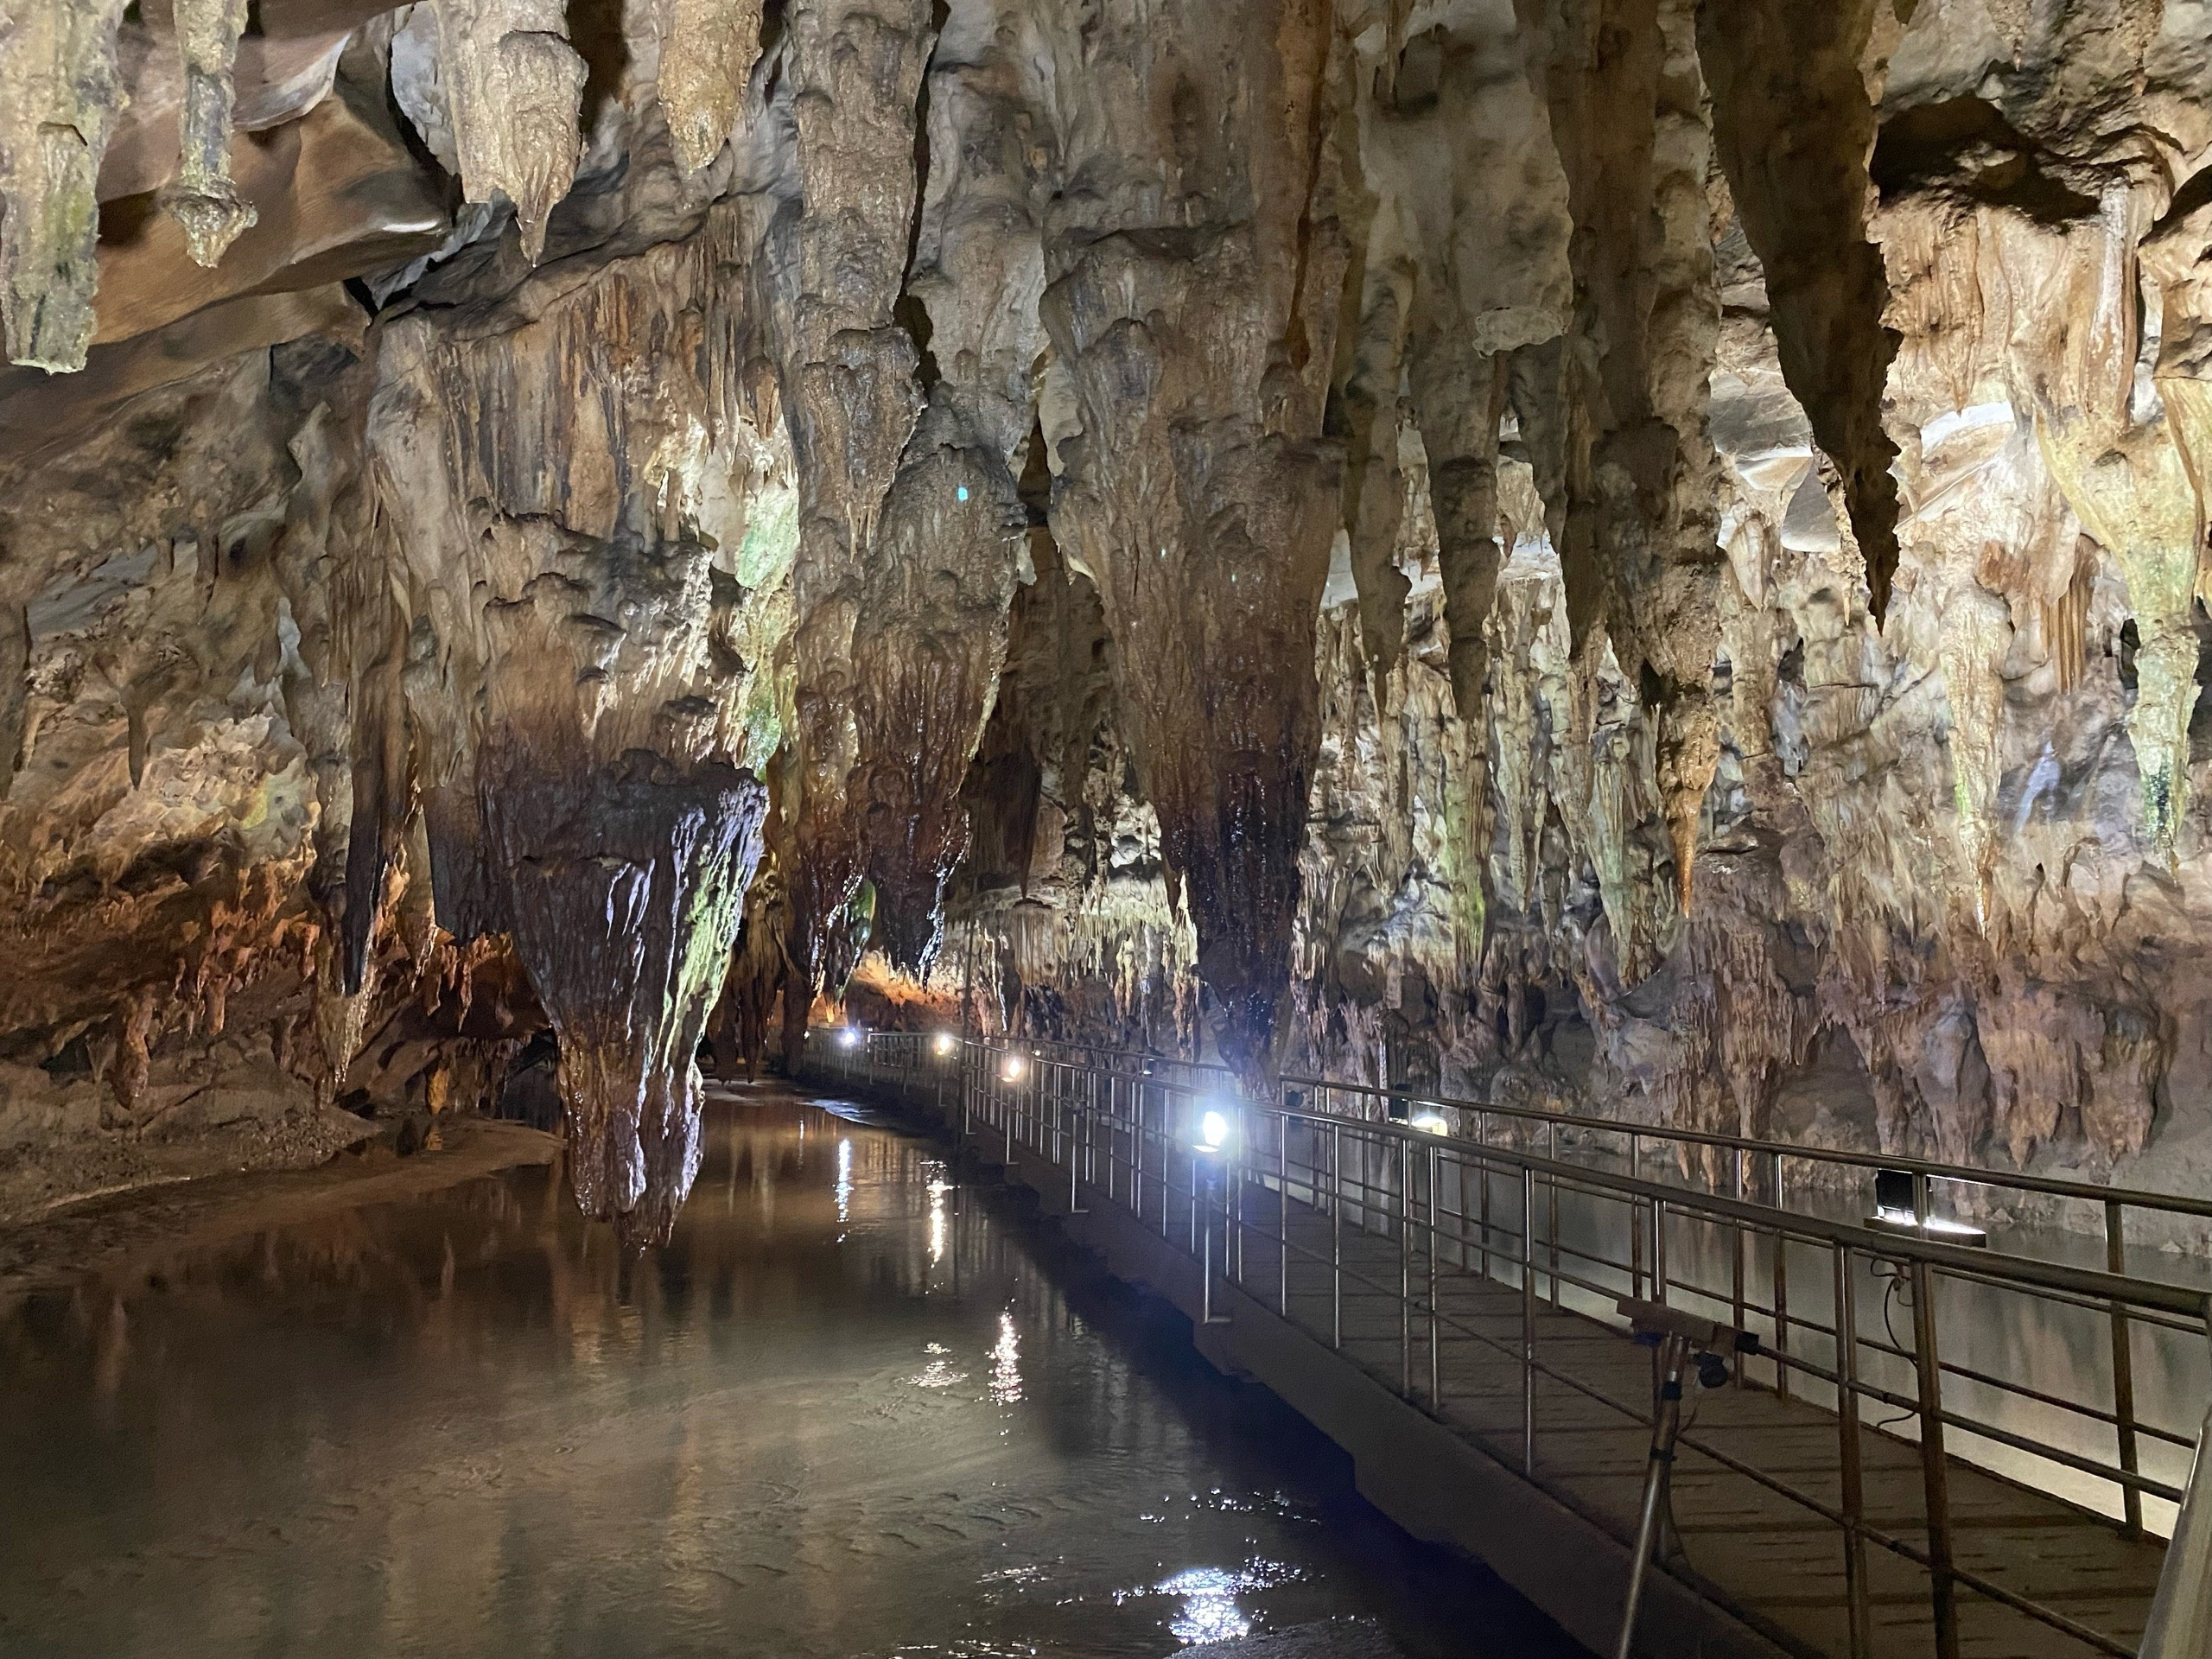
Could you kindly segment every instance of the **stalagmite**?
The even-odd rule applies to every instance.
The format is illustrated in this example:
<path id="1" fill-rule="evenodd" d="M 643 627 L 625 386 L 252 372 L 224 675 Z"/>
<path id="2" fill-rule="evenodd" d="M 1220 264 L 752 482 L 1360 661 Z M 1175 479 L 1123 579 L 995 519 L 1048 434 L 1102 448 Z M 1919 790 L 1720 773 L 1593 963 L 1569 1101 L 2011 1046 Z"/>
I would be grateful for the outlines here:
<path id="1" fill-rule="evenodd" d="M 2135 703 L 2127 721 L 2140 778 L 2142 829 L 2152 845 L 2168 855 L 2188 805 L 2189 727 L 2196 700 L 2198 645 L 2190 617 L 2198 588 L 2206 515 L 2183 458 L 2177 424 L 2161 403 L 2139 395 L 2137 366 L 2142 327 L 2135 249 L 2146 216 L 2139 193 L 2117 186 L 2106 194 L 2098 219 L 2070 239 L 2070 295 L 2082 303 L 2060 336 L 2065 346 L 2055 372 L 2037 376 L 2037 429 L 2045 460 L 2086 531 L 2116 558 L 2127 582 L 2127 602 L 2137 626 Z"/>
<path id="2" fill-rule="evenodd" d="M 23 0 L 0 15 L 0 321 L 4 321 L 10 361 L 59 372 L 82 369 L 93 333 L 99 220 L 95 183 L 120 98 L 115 42 L 124 0 Z"/>
<path id="3" fill-rule="evenodd" d="M 232 180 L 229 153 L 235 92 L 233 78 L 239 36 L 247 23 L 247 0 L 175 0 L 175 15 L 178 48 L 185 69 L 184 100 L 179 120 L 181 165 L 177 180 L 162 193 L 163 206 L 185 228 L 193 259 L 202 266 L 214 267 L 234 240 L 258 220 L 256 208 L 239 196 Z"/>

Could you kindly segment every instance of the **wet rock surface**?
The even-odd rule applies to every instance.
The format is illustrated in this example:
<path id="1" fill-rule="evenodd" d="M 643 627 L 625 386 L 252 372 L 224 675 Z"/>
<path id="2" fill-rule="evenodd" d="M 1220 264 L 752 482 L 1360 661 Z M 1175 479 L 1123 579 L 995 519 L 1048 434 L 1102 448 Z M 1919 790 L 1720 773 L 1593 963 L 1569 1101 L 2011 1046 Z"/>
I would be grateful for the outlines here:
<path id="1" fill-rule="evenodd" d="M 1039 0 L 613 0 L 106 6 L 34 0 L 0 22 L 0 1142 L 149 1147 L 216 1129 L 249 1096 L 262 1118 L 476 1109 L 523 1071 L 559 1080 L 579 1198 L 636 1242 L 663 1238 L 692 1178 L 698 1053 L 753 1070 L 823 1013 L 1092 1038 L 1224 1059 L 1255 1084 L 1294 1070 L 1659 1122 L 2192 1185 L 2212 1149 L 2204 714 L 2206 457 L 2212 454 L 2212 14 L 2201 1 L 1254 0 L 1161 7 Z"/>

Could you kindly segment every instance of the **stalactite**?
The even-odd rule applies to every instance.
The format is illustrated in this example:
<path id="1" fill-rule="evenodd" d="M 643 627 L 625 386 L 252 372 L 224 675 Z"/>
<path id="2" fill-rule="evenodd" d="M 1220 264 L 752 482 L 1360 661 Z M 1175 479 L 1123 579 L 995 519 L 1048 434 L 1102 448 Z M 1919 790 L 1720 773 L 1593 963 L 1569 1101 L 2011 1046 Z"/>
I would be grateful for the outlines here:
<path id="1" fill-rule="evenodd" d="M 1710 683 L 1720 619 L 1714 457 L 1706 430 L 1707 378 L 1719 330 L 1707 187 L 1712 147 L 1689 0 L 1610 0 L 1591 4 L 1555 3 L 1547 9 L 1535 71 L 1548 99 L 1577 232 L 1572 248 L 1580 310 L 1560 389 L 1583 411 L 1577 440 L 1567 445 L 1562 575 L 1578 650 L 1599 622 L 1657 726 L 1657 764 L 1682 911 L 1688 912 L 1699 817 L 1720 748 Z"/>
<path id="2" fill-rule="evenodd" d="M 464 189 L 470 201 L 488 202 L 501 195 L 514 206 L 524 254 L 534 264 L 543 254 L 550 213 L 571 188 L 580 149 L 579 111 L 588 69 L 569 42 L 565 13 L 554 0 L 432 0 L 436 19 L 440 75 Z"/>
<path id="3" fill-rule="evenodd" d="M 0 305 L 10 361 L 60 373 L 82 369 L 94 332 L 93 299 L 98 281 L 96 181 L 119 102 L 115 44 L 124 0 L 22 0 L 0 18 Z"/>
<path id="4" fill-rule="evenodd" d="M 10 344 L 90 373 L 0 372 L 0 1144 L 113 1082 L 109 1127 L 183 1137 L 186 1090 L 282 1058 L 311 1142 L 321 1102 L 466 1109 L 550 1020 L 584 1200 L 635 1242 L 664 1235 L 690 1166 L 702 1027 L 724 1068 L 757 1065 L 779 997 L 792 1046 L 825 991 L 856 1017 L 1065 1035 L 1435 1087 L 1505 1102 L 2157 1180 L 2212 1076 L 2212 1007 L 2195 979 L 2212 802 L 2190 798 L 2212 415 L 2212 105 L 2195 38 L 2149 0 L 2036 7 L 1802 0 L 647 0 L 566 14 L 537 0 L 440 0 L 321 36 L 210 0 L 117 24 L 110 0 L 26 0 L 0 21 L 0 238 Z"/>
<path id="5" fill-rule="evenodd" d="M 802 198 L 789 225 L 802 298 L 786 326 L 785 384 L 799 495 L 799 545 L 792 579 L 800 616 L 794 644 L 798 753 L 791 870 L 792 983 L 785 994 L 786 1046 L 796 1045 L 814 988 L 840 988 L 858 959 L 844 917 L 864 875 L 860 822 L 867 804 L 852 798 L 861 758 L 854 649 L 886 501 L 925 403 L 915 379 L 921 359 L 912 334 L 894 318 L 910 251 L 915 208 L 917 102 L 932 37 L 926 0 L 901 0 L 884 16 L 849 0 L 821 0 L 791 9 L 785 50 L 798 111 L 797 157 Z M 876 616 L 868 624 L 898 630 L 898 618 Z"/>
<path id="6" fill-rule="evenodd" d="M 652 15 L 659 45 L 658 91 L 680 167 L 687 175 L 698 173 L 712 163 L 737 125 L 749 77 L 758 56 L 765 0 L 653 0 Z"/>
<path id="7" fill-rule="evenodd" d="M 185 228 L 192 257 L 201 266 L 214 267 L 238 237 L 257 222 L 257 210 L 238 195 L 232 179 L 229 154 L 235 92 L 234 74 L 238 40 L 247 22 L 247 0 L 175 0 L 177 46 L 184 65 L 186 86 L 180 121 L 181 168 L 176 180 L 162 194 L 162 205 Z"/>
<path id="8" fill-rule="evenodd" d="M 1882 323 L 1886 289 L 1880 256 L 1866 238 L 1869 158 L 1874 141 L 1874 104 L 1860 67 L 1891 0 L 1839 0 L 1837 4 L 1804 5 L 1792 0 L 1699 0 L 1697 47 L 1711 94 L 1714 144 L 1751 247 L 1762 264 L 1783 377 L 1808 415 L 1820 445 L 1840 469 L 1852 528 L 1863 556 L 1872 610 L 1878 620 L 1886 612 L 1897 559 L 1897 487 L 1889 470 L 1897 450 L 1881 425 L 1881 397 L 1897 336 Z"/>
<path id="9" fill-rule="evenodd" d="M 588 1215 L 613 1220 L 628 1243 L 665 1243 L 700 1159 L 699 1077 L 694 1058 L 729 964 L 745 891 L 759 856 L 766 793 L 747 774 L 713 765 L 683 773 L 644 754 L 589 771 L 551 767 L 525 750 L 494 754 L 486 799 L 487 835 L 513 880 L 517 944 L 561 1041 L 560 1084 L 575 1137 L 569 1167 L 578 1204 Z"/>
<path id="10" fill-rule="evenodd" d="M 1200 222 L 1191 253 L 1122 235 L 1111 219 L 1047 242 L 1046 323 L 1084 435 L 1052 499 L 1054 537 L 1098 577 L 1106 620 L 1120 652 L 1122 696 L 1145 791 L 1158 810 L 1169 876 L 1186 880 L 1223 1055 L 1255 1077 L 1269 1065 L 1294 915 L 1300 830 L 1316 733 L 1308 664 L 1338 512 L 1338 458 L 1319 441 L 1344 257 L 1327 213 L 1332 184 L 1322 71 L 1328 32 L 1304 0 L 1183 9 L 1164 35 L 1185 76 L 1212 78 L 1212 106 L 1243 111 L 1202 167 L 1179 167 L 1164 156 L 1141 103 L 1118 111 L 1067 165 L 1112 167 L 1131 181 L 1130 204 L 1179 187 Z M 1226 199 L 1198 194 L 1211 168 L 1241 181 Z"/>

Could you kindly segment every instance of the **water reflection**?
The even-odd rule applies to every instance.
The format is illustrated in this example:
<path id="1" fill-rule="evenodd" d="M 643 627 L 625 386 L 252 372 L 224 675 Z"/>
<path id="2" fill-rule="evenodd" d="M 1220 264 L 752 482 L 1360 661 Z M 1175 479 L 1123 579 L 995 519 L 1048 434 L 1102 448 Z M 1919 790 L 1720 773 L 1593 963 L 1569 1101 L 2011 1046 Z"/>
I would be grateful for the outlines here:
<path id="1" fill-rule="evenodd" d="M 1000 1405 L 1017 1403 L 1023 1398 L 1020 1365 L 1020 1344 L 1013 1313 L 1009 1311 L 1001 1313 L 998 1341 L 992 1351 L 993 1368 L 990 1387 L 991 1398 Z"/>
<path id="2" fill-rule="evenodd" d="M 954 1189 L 950 1182 L 944 1179 L 943 1166 L 938 1165 L 932 1168 L 926 1191 L 930 1200 L 929 1220 L 930 1261 L 932 1266 L 941 1263 L 945 1255 L 949 1230 L 948 1198 Z"/>
<path id="3" fill-rule="evenodd" d="M 1329 1452 L 1284 1414 L 1197 1371 L 1179 1334 L 1110 1300 L 1076 1305 L 1025 1235 L 962 1197 L 922 1142 L 828 1116 L 767 1087 L 710 1103 L 702 1175 L 668 1249 L 634 1257 L 573 1212 L 560 1171 L 522 1170 L 429 1198 L 349 1211 L 167 1262 L 155 1275 L 0 1311 L 0 1656 L 515 1654 L 865 1656 L 911 1653 L 1156 1656 L 1232 1617 L 1259 1631 L 1353 1612 L 1382 1616 L 1414 1654 L 1466 1652 L 1465 1627 L 1516 1657 L 1572 1651 L 1511 1597 L 1455 1577 L 1408 1592 L 1406 1541 L 1357 1505 Z M 1194 1562 L 1283 1562 L 1283 1576 L 1135 1595 L 1124 1586 L 1177 1585 Z"/>

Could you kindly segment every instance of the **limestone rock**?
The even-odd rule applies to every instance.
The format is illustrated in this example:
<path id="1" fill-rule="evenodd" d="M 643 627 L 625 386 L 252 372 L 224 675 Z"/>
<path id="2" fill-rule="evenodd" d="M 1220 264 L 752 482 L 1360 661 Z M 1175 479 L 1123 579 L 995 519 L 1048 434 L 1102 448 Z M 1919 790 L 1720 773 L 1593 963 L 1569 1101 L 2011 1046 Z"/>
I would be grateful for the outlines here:
<path id="1" fill-rule="evenodd" d="M 4 321 L 10 361 L 60 372 L 82 368 L 93 329 L 98 174 L 120 99 L 115 40 L 124 9 L 120 0 L 29 0 L 0 18 L 0 321 Z"/>
<path id="2" fill-rule="evenodd" d="M 185 77 L 184 103 L 180 122 L 181 160 L 177 181 L 164 195 L 164 205 L 185 228 L 193 260 L 203 266 L 214 266 L 232 242 L 258 219 L 256 208 L 238 197 L 230 178 L 229 153 L 235 92 L 234 74 L 239 37 L 248 19 L 245 0 L 176 0 L 175 13 Z"/>
<path id="3" fill-rule="evenodd" d="M 36 0 L 0 19 L 0 256 L 11 355 L 0 403 L 0 1136 L 96 1147 L 251 1133 L 297 1147 L 328 1106 L 423 1121 L 556 1077 L 578 1201 L 638 1244 L 669 1235 L 696 1156 L 699 1052 L 756 1069 L 823 1014 L 1109 1042 L 1230 1064 L 1254 1086 L 1301 1071 L 1704 1128 L 2177 1183 L 2212 1078 L 2212 712 L 2201 707 L 2212 364 L 2212 13 L 2203 2 L 1897 0 L 650 0 L 551 10 L 539 0 L 264 0 L 252 29 L 222 0 L 120 10 Z"/>

